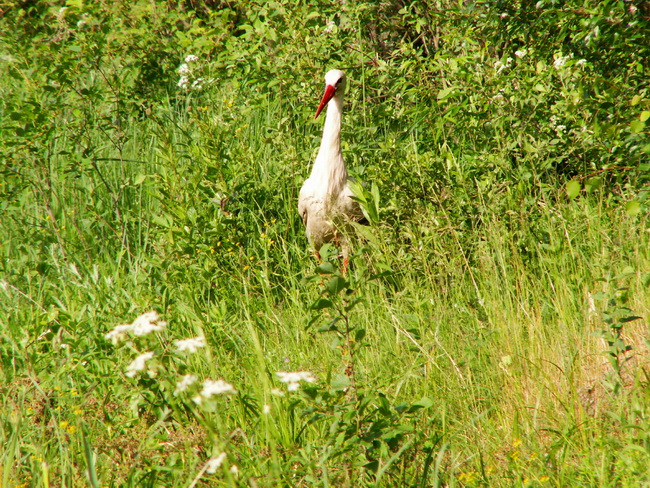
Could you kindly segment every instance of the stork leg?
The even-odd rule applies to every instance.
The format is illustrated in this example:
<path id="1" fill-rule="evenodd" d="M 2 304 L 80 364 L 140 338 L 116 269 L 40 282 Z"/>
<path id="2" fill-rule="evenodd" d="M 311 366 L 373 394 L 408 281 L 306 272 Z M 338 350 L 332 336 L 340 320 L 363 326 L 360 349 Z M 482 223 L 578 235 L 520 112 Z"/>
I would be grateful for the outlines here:
<path id="1" fill-rule="evenodd" d="M 336 228 L 334 231 L 334 236 L 332 240 L 335 246 L 341 249 L 341 255 L 343 259 L 343 263 L 341 269 L 342 275 L 346 277 L 349 264 L 348 253 L 348 247 L 344 236 L 340 235 L 339 231 Z"/>
<path id="2" fill-rule="evenodd" d="M 343 263 L 342 266 L 342 274 L 343 276 L 347 276 L 347 272 L 349 267 L 349 250 L 347 245 L 344 241 L 341 246 L 342 252 Z"/>

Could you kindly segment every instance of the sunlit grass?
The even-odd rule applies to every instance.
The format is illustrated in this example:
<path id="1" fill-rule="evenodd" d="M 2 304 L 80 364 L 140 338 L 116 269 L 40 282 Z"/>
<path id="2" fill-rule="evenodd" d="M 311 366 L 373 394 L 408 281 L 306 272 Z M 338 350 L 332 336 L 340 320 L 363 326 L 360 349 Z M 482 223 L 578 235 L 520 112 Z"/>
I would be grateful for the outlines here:
<path id="1" fill-rule="evenodd" d="M 56 226 L 34 205 L 34 217 L 45 220 L 40 232 L 52 236 L 50 251 L 30 255 L 30 247 L 21 252 L 15 239 L 5 248 L 6 259 L 21 259 L 36 267 L 18 283 L 6 276 L 2 312 L 7 322 L 12 360 L 5 359 L 3 442 L 8 446 L 2 462 L 5 483 L 81 483 L 91 460 L 101 484 L 138 484 L 149 477 L 170 482 L 220 478 L 227 485 L 240 477 L 258 478 L 258 484 L 276 483 L 296 472 L 305 486 L 328 475 L 331 483 L 363 478 L 361 471 L 329 470 L 320 443 L 328 436 L 324 424 L 305 425 L 299 409 L 309 405 L 309 397 L 285 391 L 275 375 L 276 371 L 311 371 L 326 390 L 327 381 L 346 372 L 345 346 L 332 335 L 307 328 L 321 285 L 304 281 L 316 264 L 309 253 L 296 221 L 293 186 L 297 178 L 280 171 L 285 159 L 270 156 L 261 131 L 241 141 L 234 136 L 230 151 L 260 155 L 247 177 L 280 198 L 278 206 L 240 200 L 227 180 L 220 188 L 224 195 L 214 202 L 197 188 L 214 182 L 200 165 L 211 162 L 194 160 L 190 170 L 181 155 L 150 155 L 148 146 L 134 147 L 124 158 L 146 159 L 146 165 L 123 164 L 120 171 L 105 173 L 104 197 L 110 203 L 112 185 L 132 181 L 134 198 L 119 205 L 140 216 L 127 233 L 107 202 L 111 224 L 106 226 L 105 240 L 86 244 L 75 237 L 89 234 L 81 226 L 108 221 L 98 211 L 88 211 L 79 192 L 55 186 L 61 216 Z M 427 465 L 430 479 L 474 486 L 590 482 L 604 475 L 587 472 L 603 463 L 604 450 L 628 441 L 602 420 L 621 411 L 620 398 L 636 399 L 640 380 L 635 368 L 620 392 L 613 396 L 598 384 L 608 372 L 601 341 L 593 335 L 604 326 L 591 296 L 600 291 L 612 293 L 617 285 L 614 276 L 629 267 L 630 306 L 639 315 L 647 314 L 647 233 L 643 222 L 603 206 L 597 197 L 551 204 L 541 199 L 533 208 L 516 206 L 517 196 L 496 196 L 506 210 L 504 215 L 485 214 L 470 238 L 443 220 L 435 207 L 420 209 L 417 219 L 400 223 L 399 235 L 408 236 L 408 245 L 390 239 L 390 228 L 371 228 L 358 243 L 351 274 L 390 271 L 355 290 L 364 300 L 350 315 L 351 322 L 367 331 L 354 362 L 358 390 L 381 392 L 391 404 L 409 403 L 428 397 L 433 404 L 418 421 L 414 458 Z M 148 380 L 144 363 L 128 368 L 139 352 L 138 348 L 126 354 L 114 349 L 104 336 L 118 323 L 129 323 L 139 314 L 155 308 L 169 324 L 161 344 L 166 352 L 174 349 L 175 340 L 206 336 L 208 346 L 190 354 L 186 367 L 157 369 Z M 201 402 L 175 403 L 172 387 L 183 375 L 196 375 L 198 388 L 207 378 L 227 380 L 238 393 L 204 415 L 182 413 L 193 404 L 197 409 Z M 633 322 L 624 331 L 643 365 L 645 352 L 643 327 Z M 190 141 L 187 151 L 205 155 L 201 139 Z M 404 465 L 401 469 L 411 483 L 423 474 Z M 200 225 L 193 215 L 203 216 L 208 208 L 214 223 Z M 168 381 L 167 396 L 159 397 L 159 382 Z M 264 127 L 255 117 L 245 130 Z M 8 229 L 9 236 L 22 234 L 19 228 Z M 186 175 L 194 183 L 181 185 Z M 215 237 L 203 233 L 212 227 Z M 225 467 L 214 468 L 220 458 Z"/>
<path id="2" fill-rule="evenodd" d="M 572 197 L 537 154 L 523 152 L 513 166 L 508 138 L 489 148 L 473 129 L 451 134 L 440 120 L 405 129 L 397 122 L 367 116 L 371 108 L 351 97 L 343 147 L 351 171 L 380 189 L 376 223 L 357 232 L 350 271 L 343 277 L 335 253 L 320 267 L 310 252 L 296 208 L 297 194 L 317 147 L 320 125 L 301 101 L 221 79 L 197 91 L 174 89 L 136 114 L 123 113 L 118 97 L 75 100 L 53 112 L 52 134 L 30 134 L 6 164 L 0 240 L 0 473 L 2 486 L 635 486 L 650 479 L 648 387 L 649 240 L 647 216 L 624 205 L 635 196 L 633 187 L 584 188 Z M 543 165 L 546 179 L 525 172 Z M 358 82 L 352 96 L 370 88 Z"/>

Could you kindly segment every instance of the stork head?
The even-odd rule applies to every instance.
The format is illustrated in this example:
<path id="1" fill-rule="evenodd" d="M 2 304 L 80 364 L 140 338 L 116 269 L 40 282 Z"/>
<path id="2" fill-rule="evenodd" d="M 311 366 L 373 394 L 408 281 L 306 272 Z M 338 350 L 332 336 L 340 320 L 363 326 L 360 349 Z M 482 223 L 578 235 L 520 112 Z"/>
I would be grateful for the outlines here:
<path id="1" fill-rule="evenodd" d="M 332 69 L 325 76 L 325 91 L 314 118 L 318 117 L 322 110 L 335 95 L 339 93 L 344 93 L 346 84 L 346 77 L 344 72 L 337 69 Z"/>

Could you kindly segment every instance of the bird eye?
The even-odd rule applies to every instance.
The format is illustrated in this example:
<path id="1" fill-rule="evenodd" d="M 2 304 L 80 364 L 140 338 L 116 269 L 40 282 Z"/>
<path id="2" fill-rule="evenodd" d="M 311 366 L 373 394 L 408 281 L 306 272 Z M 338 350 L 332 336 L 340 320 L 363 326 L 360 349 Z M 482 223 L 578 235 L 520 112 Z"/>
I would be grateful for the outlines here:
<path id="1" fill-rule="evenodd" d="M 338 85 L 342 82 L 343 78 L 339 78 L 335 84 Z"/>

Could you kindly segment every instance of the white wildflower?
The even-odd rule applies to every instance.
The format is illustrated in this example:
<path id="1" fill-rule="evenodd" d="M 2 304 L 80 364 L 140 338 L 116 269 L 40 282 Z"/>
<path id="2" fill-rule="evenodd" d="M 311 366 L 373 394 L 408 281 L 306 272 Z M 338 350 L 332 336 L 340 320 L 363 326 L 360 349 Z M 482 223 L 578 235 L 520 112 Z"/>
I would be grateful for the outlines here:
<path id="1" fill-rule="evenodd" d="M 182 377 L 180 381 L 177 382 L 175 392 L 174 390 L 174 395 L 177 395 L 182 392 L 186 390 L 190 386 L 196 382 L 197 378 L 195 375 L 187 374 Z"/>
<path id="2" fill-rule="evenodd" d="M 265 414 L 269 414 L 271 412 L 271 408 L 270 405 L 266 404 L 264 404 L 262 412 Z"/>
<path id="3" fill-rule="evenodd" d="M 317 381 L 312 372 L 277 372 L 276 374 L 278 377 L 280 382 L 287 383 L 287 391 L 295 391 L 299 389 L 301 380 L 302 381 L 313 383 Z"/>
<path id="4" fill-rule="evenodd" d="M 233 464 L 230 468 L 230 471 L 232 475 L 237 476 L 239 472 L 239 470 L 237 466 Z"/>
<path id="5" fill-rule="evenodd" d="M 513 61 L 513 58 L 509 57 L 505 60 L 505 62 L 498 60 L 495 62 L 494 69 L 499 73 L 503 70 L 510 67 Z"/>
<path id="6" fill-rule="evenodd" d="M 553 65 L 557 71 L 558 70 L 561 69 L 571 57 L 571 55 L 564 56 L 560 55 L 559 54 L 554 61 Z"/>
<path id="7" fill-rule="evenodd" d="M 196 90 L 200 90 L 203 86 L 204 78 L 197 78 L 192 84 L 191 88 Z"/>
<path id="8" fill-rule="evenodd" d="M 161 331 L 167 324 L 163 321 L 159 321 L 158 315 L 154 310 L 141 315 L 132 323 L 132 331 L 135 336 L 143 336 L 155 331 Z"/>
<path id="9" fill-rule="evenodd" d="M 507 16 L 508 18 L 508 14 L 504 12 L 505 13 L 502 13 L 498 16 L 502 19 L 506 18 Z"/>
<path id="10" fill-rule="evenodd" d="M 152 332 L 161 330 L 166 326 L 166 322 L 159 320 L 158 314 L 154 311 L 151 311 L 141 315 L 131 324 L 121 324 L 114 327 L 112 331 L 108 332 L 105 337 L 113 342 L 114 345 L 118 344 L 126 335 L 130 333 L 136 336 L 142 336 Z"/>
<path id="11" fill-rule="evenodd" d="M 272 388 L 274 389 L 271 389 L 270 393 L 275 396 L 284 396 L 285 394 L 281 389 L 277 388 Z"/>
<path id="12" fill-rule="evenodd" d="M 130 377 L 134 377 L 137 373 L 145 368 L 147 360 L 151 359 L 154 355 L 154 352 L 146 352 L 137 357 L 127 368 L 126 372 L 126 376 Z"/>
<path id="13" fill-rule="evenodd" d="M 200 404 L 203 400 L 208 398 L 214 395 L 229 394 L 235 394 L 236 391 L 232 385 L 221 379 L 216 381 L 208 379 L 204 381 L 202 391 L 196 396 L 192 399 L 195 403 Z"/>
<path id="14" fill-rule="evenodd" d="M 114 327 L 112 331 L 108 332 L 105 336 L 105 338 L 111 340 L 115 346 L 126 336 L 126 334 L 132 330 L 131 324 L 124 324 L 122 325 L 118 325 Z"/>
<path id="15" fill-rule="evenodd" d="M 335 21 L 329 21 L 326 26 L 324 30 L 324 32 L 329 33 L 336 27 L 336 24 L 333 22 Z"/>
<path id="16" fill-rule="evenodd" d="M 521 49 L 514 52 L 515 56 L 519 58 L 524 58 L 528 52 L 527 49 Z"/>
<path id="17" fill-rule="evenodd" d="M 188 88 L 189 80 L 187 76 L 181 76 L 177 84 L 178 87 L 184 90 L 187 90 Z"/>
<path id="18" fill-rule="evenodd" d="M 195 55 L 189 54 L 191 55 L 186 56 L 185 60 L 185 63 L 189 63 L 198 61 L 199 58 Z"/>
<path id="19" fill-rule="evenodd" d="M 186 351 L 190 353 L 194 353 L 200 348 L 205 347 L 206 343 L 205 341 L 205 337 L 201 336 L 198 337 L 185 339 L 176 341 L 175 344 L 178 351 L 182 352 Z"/>
<path id="20" fill-rule="evenodd" d="M 581 59 L 576 62 L 576 66 L 580 66 L 585 65 L 587 61 L 585 60 L 587 59 Z"/>
<path id="21" fill-rule="evenodd" d="M 186 62 L 179 67 L 177 71 L 179 74 L 179 75 L 183 76 L 191 74 L 191 70 L 188 64 Z"/>
<path id="22" fill-rule="evenodd" d="M 227 454 L 224 452 L 215 457 L 213 457 L 207 461 L 206 466 L 206 472 L 209 474 L 214 474 L 216 471 L 222 464 Z"/>

